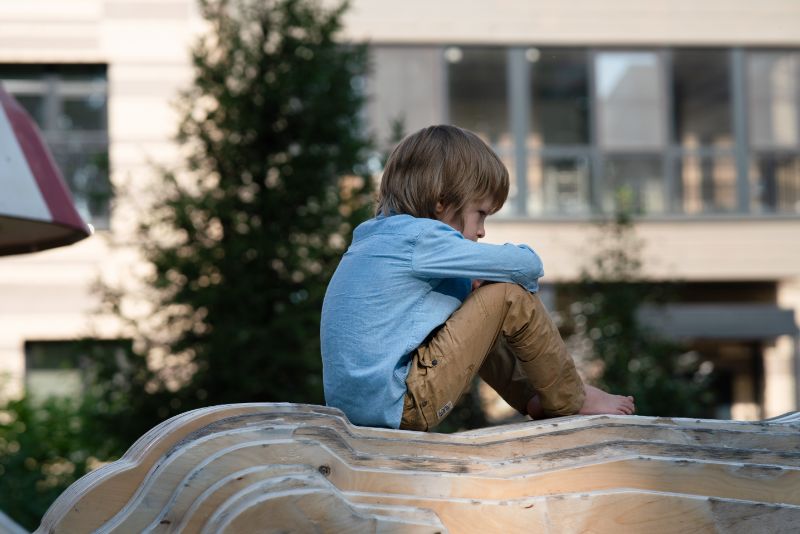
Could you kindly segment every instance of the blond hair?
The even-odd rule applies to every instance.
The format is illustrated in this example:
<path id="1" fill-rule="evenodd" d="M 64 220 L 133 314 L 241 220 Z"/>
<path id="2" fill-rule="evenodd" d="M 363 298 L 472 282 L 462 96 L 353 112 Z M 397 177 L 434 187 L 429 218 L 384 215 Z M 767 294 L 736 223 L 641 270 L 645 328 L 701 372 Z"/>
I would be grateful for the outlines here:
<path id="1" fill-rule="evenodd" d="M 509 187 L 509 175 L 505 166 L 491 148 L 475 134 L 467 130 L 448 125 L 429 126 L 410 135 L 396 146 L 387 160 L 380 187 L 376 214 L 407 214 L 417 217 L 436 218 L 436 207 L 439 202 L 458 217 L 468 202 L 478 200 L 491 199 L 494 213 L 501 208 L 507 198 Z"/>

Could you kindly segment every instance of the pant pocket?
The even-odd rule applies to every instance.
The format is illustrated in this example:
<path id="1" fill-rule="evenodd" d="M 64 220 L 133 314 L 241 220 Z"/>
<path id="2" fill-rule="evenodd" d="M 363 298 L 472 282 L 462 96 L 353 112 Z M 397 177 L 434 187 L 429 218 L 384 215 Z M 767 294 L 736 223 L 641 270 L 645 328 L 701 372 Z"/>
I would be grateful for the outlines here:
<path id="1" fill-rule="evenodd" d="M 404 397 L 404 405 L 400 428 L 402 430 L 427 431 L 429 427 L 411 390 L 409 389 Z"/>
<path id="2" fill-rule="evenodd" d="M 431 356 L 429 351 L 419 349 L 413 353 L 410 371 L 406 381 L 407 392 L 405 402 L 411 401 L 417 414 L 419 430 L 428 430 L 437 425 L 440 419 L 437 415 L 437 411 L 434 387 L 436 382 L 436 372 L 439 362 L 437 358 Z M 406 405 L 404 404 L 404 418 L 405 412 Z"/>

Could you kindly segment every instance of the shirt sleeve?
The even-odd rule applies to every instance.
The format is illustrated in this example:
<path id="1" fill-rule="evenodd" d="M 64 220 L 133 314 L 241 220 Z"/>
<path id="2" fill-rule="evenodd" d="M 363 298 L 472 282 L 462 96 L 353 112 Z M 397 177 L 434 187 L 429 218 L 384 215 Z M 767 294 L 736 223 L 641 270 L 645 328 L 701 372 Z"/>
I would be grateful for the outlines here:
<path id="1" fill-rule="evenodd" d="M 508 244 L 500 245 L 477 243 L 466 239 L 457 231 L 443 224 L 437 224 L 419 235 L 413 250 L 411 264 L 412 271 L 415 276 L 427 278 L 465 278 L 501 282 L 517 283 L 532 292 L 538 291 L 538 279 L 544 275 L 542 260 L 529 246 Z"/>

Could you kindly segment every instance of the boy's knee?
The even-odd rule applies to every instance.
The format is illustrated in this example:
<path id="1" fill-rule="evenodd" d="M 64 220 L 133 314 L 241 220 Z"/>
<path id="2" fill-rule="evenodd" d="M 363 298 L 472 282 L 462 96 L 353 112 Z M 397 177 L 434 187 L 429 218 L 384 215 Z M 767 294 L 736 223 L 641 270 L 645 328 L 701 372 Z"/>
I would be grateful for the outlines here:
<path id="1" fill-rule="evenodd" d="M 485 302 L 507 303 L 511 304 L 522 301 L 524 302 L 531 301 L 539 302 L 539 298 L 520 285 L 513 283 L 498 282 L 484 285 L 478 288 L 475 292 L 480 295 L 481 299 Z"/>
<path id="2" fill-rule="evenodd" d="M 524 294 L 528 294 L 529 292 L 521 286 L 515 283 L 499 282 L 494 282 L 490 283 L 486 283 L 475 290 L 475 294 L 479 294 L 484 298 L 502 298 L 504 299 L 510 296 L 518 296 Z"/>

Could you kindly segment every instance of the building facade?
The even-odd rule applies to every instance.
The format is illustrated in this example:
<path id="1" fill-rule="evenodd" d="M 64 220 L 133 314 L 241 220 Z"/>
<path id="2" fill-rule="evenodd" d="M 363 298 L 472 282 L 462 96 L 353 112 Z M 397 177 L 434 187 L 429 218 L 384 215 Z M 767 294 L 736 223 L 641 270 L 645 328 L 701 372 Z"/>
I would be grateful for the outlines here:
<path id="1" fill-rule="evenodd" d="M 345 37 L 370 43 L 373 70 L 365 84 L 370 98 L 365 114 L 376 139 L 387 144 L 393 121 L 401 120 L 407 133 L 433 123 L 452 123 L 476 131 L 493 146 L 511 171 L 512 189 L 506 206 L 487 227 L 488 242 L 527 242 L 544 258 L 548 284 L 575 280 L 584 266 L 596 222 L 615 212 L 618 190 L 626 191 L 643 246 L 644 274 L 653 281 L 681 281 L 679 300 L 657 321 L 710 362 L 724 379 L 720 415 L 749 419 L 773 416 L 799 407 L 797 317 L 800 310 L 800 5 L 790 0 L 705 2 L 604 0 L 565 3 L 549 1 L 457 2 L 358 0 L 346 16 Z M 135 220 L 155 164 L 175 161 L 179 156 L 171 140 L 178 123 L 170 103 L 190 78 L 188 47 L 203 25 L 192 2 L 81 0 L 65 4 L 38 0 L 18 5 L 0 4 L 0 80 L 37 118 L 85 214 L 105 235 L 122 242 Z M 120 277 L 136 260 L 119 253 L 110 254 L 102 237 L 63 249 L 0 260 L 0 361 L 17 383 L 68 383 L 65 373 L 54 369 L 65 344 L 80 334 L 109 339 L 119 335 L 113 321 L 87 323 L 87 314 L 97 303 L 90 286 L 98 276 Z"/>

